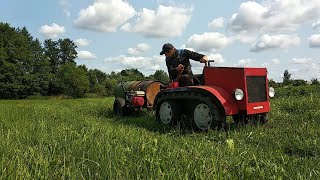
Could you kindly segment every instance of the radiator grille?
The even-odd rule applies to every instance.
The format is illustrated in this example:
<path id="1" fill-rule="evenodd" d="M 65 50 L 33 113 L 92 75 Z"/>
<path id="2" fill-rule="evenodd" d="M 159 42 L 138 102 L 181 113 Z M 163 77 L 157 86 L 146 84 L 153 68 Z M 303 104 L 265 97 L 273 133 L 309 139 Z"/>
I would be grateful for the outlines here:
<path id="1" fill-rule="evenodd" d="M 267 101 L 266 84 L 266 76 L 247 76 L 246 78 L 248 97 L 248 101 L 249 103 L 258 102 L 263 102 Z"/>

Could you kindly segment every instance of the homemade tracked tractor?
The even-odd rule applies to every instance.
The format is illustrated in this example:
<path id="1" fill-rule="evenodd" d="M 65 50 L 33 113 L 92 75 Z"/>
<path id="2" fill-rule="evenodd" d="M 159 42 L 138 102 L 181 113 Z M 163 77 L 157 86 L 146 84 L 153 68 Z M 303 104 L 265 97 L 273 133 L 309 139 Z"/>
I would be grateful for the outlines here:
<path id="1" fill-rule="evenodd" d="M 115 90 L 116 97 L 113 108 L 114 112 L 119 115 L 124 115 L 129 114 L 138 109 L 146 108 L 155 110 L 156 119 L 164 125 L 172 125 L 186 117 L 191 120 L 194 127 L 200 130 L 207 130 L 211 128 L 221 127 L 226 124 L 226 116 L 231 116 L 236 123 L 245 123 L 249 121 L 258 122 L 262 124 L 268 120 L 267 114 L 270 110 L 270 97 L 274 97 L 274 88 L 268 87 L 267 68 L 247 68 L 225 67 L 210 67 L 210 60 L 204 67 L 202 74 L 194 75 L 194 86 L 176 87 L 177 82 L 170 83 L 166 89 L 159 89 L 164 85 L 160 82 L 152 81 L 137 81 L 122 83 L 118 84 Z"/>
<path id="2" fill-rule="evenodd" d="M 192 120 L 192 124 L 199 130 L 207 130 L 210 128 L 223 127 L 226 123 L 226 116 L 232 116 L 236 123 L 252 121 L 263 124 L 269 119 L 267 114 L 270 110 L 270 103 L 269 98 L 274 96 L 274 88 L 268 87 L 267 68 L 250 68 L 216 67 L 210 67 L 210 60 L 204 67 L 202 75 L 194 75 L 195 86 L 180 87 L 174 88 L 170 88 L 160 91 L 157 95 L 154 102 L 154 108 L 157 120 L 166 125 L 172 125 L 183 117 L 188 117 Z"/>

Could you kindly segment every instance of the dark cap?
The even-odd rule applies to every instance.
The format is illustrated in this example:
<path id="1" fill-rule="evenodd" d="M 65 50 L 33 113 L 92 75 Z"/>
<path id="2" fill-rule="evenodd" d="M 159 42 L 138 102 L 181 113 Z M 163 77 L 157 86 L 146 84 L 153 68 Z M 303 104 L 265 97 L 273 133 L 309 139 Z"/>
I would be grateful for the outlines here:
<path id="1" fill-rule="evenodd" d="M 160 55 L 162 55 L 166 52 L 167 52 L 173 48 L 175 47 L 171 44 L 169 43 L 167 43 L 163 45 L 162 50 L 160 53 Z"/>

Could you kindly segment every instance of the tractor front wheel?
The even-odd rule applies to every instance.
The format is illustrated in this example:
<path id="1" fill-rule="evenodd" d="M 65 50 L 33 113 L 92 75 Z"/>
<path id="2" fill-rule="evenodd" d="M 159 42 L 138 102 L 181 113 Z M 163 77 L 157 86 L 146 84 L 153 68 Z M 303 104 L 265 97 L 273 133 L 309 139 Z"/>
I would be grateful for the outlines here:
<path id="1" fill-rule="evenodd" d="M 163 124 L 168 126 L 174 124 L 175 122 L 178 118 L 179 110 L 177 105 L 174 101 L 164 100 L 157 108 L 156 112 L 157 120 Z"/>
<path id="2" fill-rule="evenodd" d="M 267 113 L 263 113 L 261 114 L 244 115 L 239 114 L 235 115 L 233 115 L 233 119 L 235 123 L 239 125 L 252 124 L 258 124 L 262 125 L 265 124 L 268 120 L 268 115 Z"/>
<path id="3" fill-rule="evenodd" d="M 122 116 L 126 114 L 125 99 L 121 98 L 116 98 L 113 105 L 113 109 L 114 113 L 118 116 Z"/>
<path id="4" fill-rule="evenodd" d="M 204 97 L 203 98 L 202 96 L 198 98 L 201 100 L 194 104 L 193 117 L 193 123 L 196 128 L 202 131 L 206 131 L 210 128 L 214 128 L 213 129 L 217 127 L 219 128 L 225 125 L 226 123 L 226 117 L 224 114 L 214 102 L 212 102 L 210 98 Z"/>
<path id="5" fill-rule="evenodd" d="M 262 113 L 264 114 L 260 114 L 258 117 L 259 122 L 261 125 L 265 124 L 268 120 L 268 114 L 266 113 Z"/>

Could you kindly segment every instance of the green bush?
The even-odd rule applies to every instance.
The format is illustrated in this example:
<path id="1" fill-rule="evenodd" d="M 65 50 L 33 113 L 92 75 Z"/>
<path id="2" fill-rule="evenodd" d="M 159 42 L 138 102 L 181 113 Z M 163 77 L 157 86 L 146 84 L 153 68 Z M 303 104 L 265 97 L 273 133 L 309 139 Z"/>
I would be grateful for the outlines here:
<path id="1" fill-rule="evenodd" d="M 305 85 L 303 86 L 291 86 L 279 87 L 275 88 L 276 92 L 275 98 L 288 97 L 294 97 L 307 96 L 311 96 L 320 93 L 320 88 L 317 86 Z"/>

